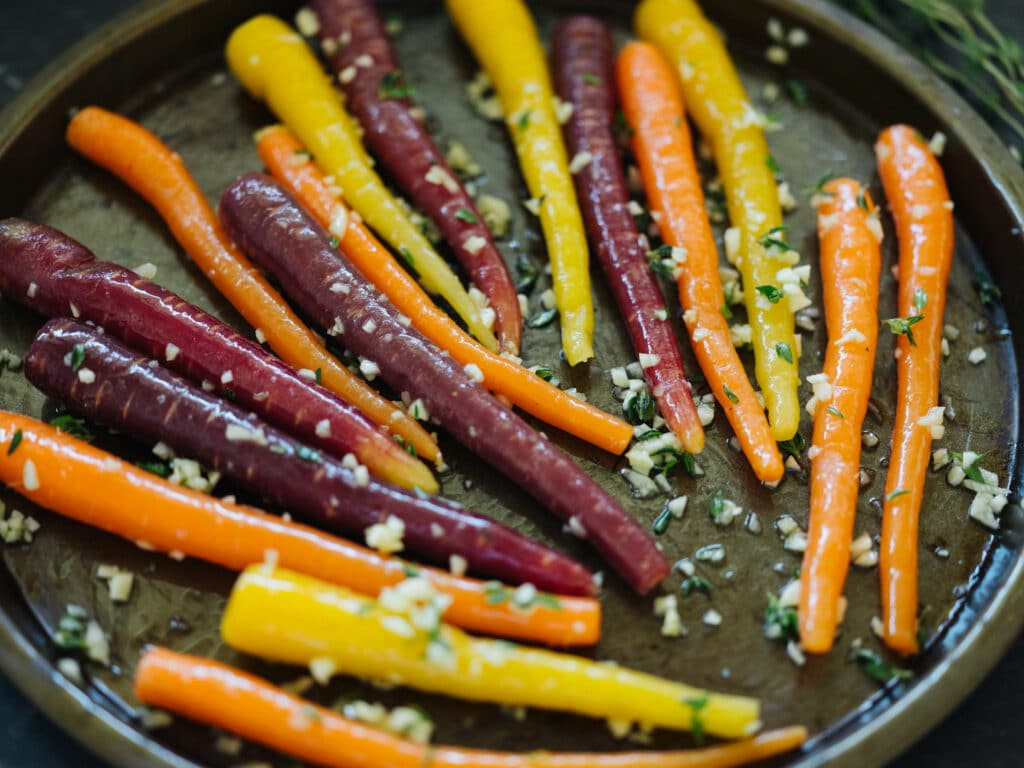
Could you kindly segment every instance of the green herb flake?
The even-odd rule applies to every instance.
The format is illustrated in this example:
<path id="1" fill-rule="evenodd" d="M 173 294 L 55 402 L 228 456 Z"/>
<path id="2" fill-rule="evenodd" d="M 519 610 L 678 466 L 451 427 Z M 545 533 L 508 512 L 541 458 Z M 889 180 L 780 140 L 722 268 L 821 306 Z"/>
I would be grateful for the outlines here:
<path id="1" fill-rule="evenodd" d="M 767 299 L 772 304 L 777 304 L 784 296 L 783 291 L 772 285 L 761 285 L 756 287 L 756 291 Z"/>
<path id="2" fill-rule="evenodd" d="M 66 612 L 59 621 L 57 628 L 52 638 L 55 645 L 64 650 L 83 650 L 86 646 L 85 640 L 86 626 L 83 620 Z"/>
<path id="3" fill-rule="evenodd" d="M 883 660 L 877 652 L 866 648 L 861 648 L 856 652 L 855 657 L 856 662 L 868 677 L 884 685 L 893 680 L 905 680 L 913 677 L 913 673 L 909 670 L 894 667 Z"/>
<path id="4" fill-rule="evenodd" d="M 415 262 L 413 256 L 407 247 L 401 246 L 399 249 L 399 253 L 409 266 L 415 267 Z"/>
<path id="5" fill-rule="evenodd" d="M 469 208 L 461 207 L 454 214 L 455 218 L 464 222 L 472 224 L 478 223 L 478 219 L 474 213 Z"/>
<path id="6" fill-rule="evenodd" d="M 335 236 L 331 236 L 329 241 L 329 245 L 331 249 L 337 249 L 339 245 L 339 239 Z"/>
<path id="7" fill-rule="evenodd" d="M 784 342 L 775 343 L 775 350 L 778 357 L 788 363 L 793 364 L 794 360 L 791 348 L 789 344 Z"/>
<path id="8" fill-rule="evenodd" d="M 406 578 L 417 578 L 420 574 L 420 570 L 416 567 L 409 563 L 403 561 L 402 566 L 403 573 Z"/>
<path id="9" fill-rule="evenodd" d="M 550 368 L 540 366 L 535 369 L 534 373 L 539 377 L 545 381 L 551 381 L 553 377 L 553 373 Z"/>
<path id="10" fill-rule="evenodd" d="M 724 513 L 725 495 L 723 490 L 719 489 L 713 495 L 709 503 L 709 514 L 713 521 L 718 522 L 722 517 Z"/>
<path id="11" fill-rule="evenodd" d="M 614 128 L 615 132 L 628 138 L 633 136 L 634 130 L 629 124 L 625 114 L 621 109 L 616 111 L 614 122 Z"/>
<path id="12" fill-rule="evenodd" d="M 524 131 L 528 128 L 531 114 L 529 110 L 524 110 L 519 116 L 517 120 L 517 125 L 520 131 Z"/>
<path id="13" fill-rule="evenodd" d="M 924 289 L 919 287 L 915 291 L 913 295 L 913 306 L 917 309 L 919 314 L 921 314 L 927 305 L 928 299 L 927 294 Z"/>
<path id="14" fill-rule="evenodd" d="M 77 372 L 83 364 L 86 356 L 85 347 L 77 343 L 72 349 L 70 359 L 70 365 L 73 372 Z"/>
<path id="15" fill-rule="evenodd" d="M 735 404 L 739 402 L 739 397 L 735 393 L 730 390 L 728 386 L 723 385 L 723 390 L 725 394 L 729 401 Z"/>
<path id="16" fill-rule="evenodd" d="M 410 99 L 414 97 L 415 93 L 415 89 L 411 86 L 404 84 L 402 80 L 402 74 L 398 71 L 389 71 L 383 75 L 379 87 L 379 94 L 382 99 Z"/>
<path id="17" fill-rule="evenodd" d="M 911 327 L 922 320 L 924 316 L 919 314 L 905 318 L 890 318 L 883 321 L 894 335 L 906 335 L 910 346 L 916 346 L 916 341 Z"/>
<path id="18" fill-rule="evenodd" d="M 7 455 L 10 456 L 15 452 L 22 442 L 23 436 L 23 431 L 19 429 L 14 432 L 14 433 L 7 449 Z"/>
<path id="19" fill-rule="evenodd" d="M 790 249 L 787 243 L 781 239 L 789 225 L 781 225 L 772 228 L 760 237 L 758 241 L 761 246 L 768 250 L 778 250 L 782 252 L 788 252 Z"/>
<path id="20" fill-rule="evenodd" d="M 510 596 L 510 590 L 505 587 L 501 582 L 493 581 L 489 581 L 484 584 L 485 603 L 492 605 L 497 605 L 506 602 Z"/>
<path id="21" fill-rule="evenodd" d="M 172 474 L 172 471 L 168 464 L 161 462 L 136 462 L 135 466 L 145 471 L 166 479 Z"/>
<path id="22" fill-rule="evenodd" d="M 539 272 L 532 262 L 523 255 L 518 255 L 515 266 L 517 277 L 517 281 L 515 287 L 518 294 L 527 294 L 534 286 L 539 276 Z"/>
<path id="23" fill-rule="evenodd" d="M 796 458 L 800 457 L 807 447 L 807 440 L 801 433 L 797 432 L 792 439 L 778 442 L 780 450 Z"/>
<path id="24" fill-rule="evenodd" d="M 777 597 L 769 594 L 765 617 L 765 633 L 769 638 L 781 640 L 785 642 L 799 640 L 799 630 L 797 612 L 793 607 L 785 607 L 781 606 Z"/>
<path id="25" fill-rule="evenodd" d="M 781 169 L 778 164 L 773 155 L 770 153 L 766 155 L 766 164 L 768 168 L 773 174 L 777 175 L 781 175 L 782 173 Z"/>
<path id="26" fill-rule="evenodd" d="M 858 207 L 865 211 L 869 211 L 870 207 L 867 200 L 866 195 L 865 189 L 863 187 L 859 187 L 856 197 L 856 200 Z"/>
<path id="27" fill-rule="evenodd" d="M 979 271 L 975 273 L 973 284 L 982 303 L 986 305 L 995 305 L 1002 297 L 1001 289 L 989 280 L 983 272 Z"/>
<path id="28" fill-rule="evenodd" d="M 706 579 L 699 576 L 693 576 L 685 579 L 682 583 L 680 588 L 682 596 L 687 597 L 694 593 L 699 592 L 704 594 L 710 598 L 712 594 L 712 584 Z"/>
<path id="29" fill-rule="evenodd" d="M 645 391 L 640 391 L 632 397 L 627 397 L 623 402 L 623 409 L 627 420 L 634 424 L 638 424 L 650 421 L 653 417 L 655 409 L 655 403 L 649 394 Z"/>
<path id="30" fill-rule="evenodd" d="M 95 438 L 88 428 L 84 419 L 77 418 L 69 414 L 63 414 L 52 419 L 49 423 L 59 431 L 86 442 L 90 442 Z"/>
<path id="31" fill-rule="evenodd" d="M 729 306 L 728 302 L 721 304 L 720 311 L 724 318 L 728 320 L 733 318 L 734 314 Z"/>
<path id="32" fill-rule="evenodd" d="M 667 530 L 672 518 L 671 512 L 667 504 L 655 519 L 652 525 L 652 532 L 656 535 L 663 535 Z"/>
<path id="33" fill-rule="evenodd" d="M 833 406 L 829 406 L 825 409 L 828 413 L 840 419 L 844 419 L 845 418 L 841 411 Z"/>
<path id="34" fill-rule="evenodd" d="M 318 385 L 322 384 L 322 368 L 317 368 L 314 372 L 315 381 Z"/>
<path id="35" fill-rule="evenodd" d="M 834 197 L 835 193 L 825 189 L 825 186 L 836 177 L 832 172 L 828 172 L 822 176 L 811 190 L 812 194 L 825 197 Z"/>
<path id="36" fill-rule="evenodd" d="M 583 73 L 581 77 L 584 82 L 591 85 L 600 85 L 602 81 L 600 77 L 593 73 L 587 72 L 588 73 Z"/>
<path id="37" fill-rule="evenodd" d="M 892 501 L 902 496 L 906 495 L 910 493 L 910 491 L 906 489 L 896 489 L 886 495 L 885 498 L 886 501 Z"/>
<path id="38" fill-rule="evenodd" d="M 690 729 L 694 742 L 699 746 L 703 744 L 704 740 L 704 728 L 702 720 L 702 711 L 707 706 L 709 699 L 707 693 L 703 693 L 698 696 L 684 699 L 683 703 L 687 705 L 691 711 L 691 718 Z"/>
<path id="39" fill-rule="evenodd" d="M 529 320 L 527 324 L 531 328 L 537 329 L 546 327 L 554 321 L 558 314 L 557 308 L 551 308 L 543 311 Z"/>
<path id="40" fill-rule="evenodd" d="M 808 91 L 805 85 L 802 81 L 795 79 L 786 79 L 783 84 L 786 91 L 791 99 L 797 106 L 801 107 L 806 105 L 809 99 Z"/>

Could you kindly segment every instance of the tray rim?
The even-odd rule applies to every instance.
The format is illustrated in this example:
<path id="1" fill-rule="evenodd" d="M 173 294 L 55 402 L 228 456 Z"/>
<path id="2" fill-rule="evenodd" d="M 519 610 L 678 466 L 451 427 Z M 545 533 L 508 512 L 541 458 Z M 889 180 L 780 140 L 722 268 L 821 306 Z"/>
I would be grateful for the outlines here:
<path id="1" fill-rule="evenodd" d="M 817 747 L 814 742 L 791 764 L 794 768 L 827 765 L 839 768 L 879 764 L 898 755 L 927 732 L 965 698 L 996 665 L 1024 626 L 1024 553 L 1018 541 L 1016 558 L 1005 579 L 956 645 L 925 676 L 872 719 Z M 825 0 L 757 0 L 765 9 L 795 19 L 830 39 L 839 41 L 875 65 L 947 126 L 995 187 L 1020 231 L 1024 228 L 1024 171 L 988 123 L 948 84 L 884 34 Z M 51 721 L 95 754 L 120 766 L 163 766 L 167 768 L 199 768 L 199 764 L 150 739 L 61 675 L 18 625 L 7 606 L 0 604 L 0 669 Z M 218 0 L 148 0 L 120 13 L 62 53 L 36 75 L 0 113 L 0 160 L 6 157 L 15 142 L 54 99 L 73 90 L 77 82 L 117 52 L 128 48 L 141 35 Z M 1017 460 L 1011 485 L 1014 491 L 1021 489 L 1024 469 Z"/>

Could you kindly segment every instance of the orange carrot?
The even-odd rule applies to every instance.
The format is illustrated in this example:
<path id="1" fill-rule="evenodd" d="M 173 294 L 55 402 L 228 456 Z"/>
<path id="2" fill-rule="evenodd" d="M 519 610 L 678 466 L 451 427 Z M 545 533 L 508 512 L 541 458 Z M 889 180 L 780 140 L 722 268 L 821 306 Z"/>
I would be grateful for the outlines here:
<path id="1" fill-rule="evenodd" d="M 335 768 L 546 768 L 725 768 L 747 764 L 798 748 L 806 740 L 806 729 L 798 727 L 783 728 L 729 744 L 688 751 L 596 753 L 515 753 L 430 745 L 406 739 L 343 717 L 335 711 L 312 704 L 257 677 L 221 663 L 152 646 L 144 652 L 134 675 L 134 693 L 146 705 L 162 708 L 222 729 L 306 761 Z"/>
<path id="2" fill-rule="evenodd" d="M 438 590 L 453 599 L 445 614 L 446 621 L 468 629 L 556 645 L 593 644 L 600 635 L 600 606 L 594 599 L 561 596 L 548 608 L 539 601 L 523 612 L 508 601 L 492 602 L 493 584 L 456 576 L 436 569 L 414 567 L 401 560 L 385 556 L 301 524 L 178 486 L 45 424 L 28 417 L 0 410 L 0 481 L 42 507 L 125 538 L 143 548 L 182 554 L 238 570 L 273 557 L 280 566 L 373 596 L 415 573 L 431 581 Z"/>
<path id="3" fill-rule="evenodd" d="M 254 328 L 259 328 L 276 354 L 296 369 L 321 370 L 320 383 L 413 446 L 418 455 L 435 462 L 441 458 L 436 444 L 418 423 L 373 390 L 330 355 L 320 340 L 296 315 L 247 258 L 225 237 L 217 218 L 179 156 L 138 123 L 97 107 L 88 107 L 78 112 L 67 127 L 67 140 L 78 152 L 118 176 L 156 208 L 177 240 L 200 269 Z"/>
<path id="4" fill-rule="evenodd" d="M 919 650 L 916 634 L 918 605 L 917 582 L 918 522 L 932 439 L 929 411 L 937 406 L 944 304 L 954 245 L 952 207 L 941 167 L 924 140 L 912 127 L 898 125 L 883 130 L 875 147 L 879 171 L 896 225 L 899 248 L 899 318 L 886 322 L 900 335 L 897 342 L 897 401 L 883 515 L 880 566 L 885 644 L 899 653 L 911 654 Z"/>
<path id="5" fill-rule="evenodd" d="M 659 215 L 659 228 L 666 243 L 687 250 L 678 279 L 679 295 L 693 350 L 717 400 L 734 429 L 745 454 L 759 480 L 773 484 L 783 478 L 784 464 L 766 418 L 731 339 L 729 326 L 722 312 L 725 302 L 719 274 L 719 258 L 705 210 L 703 192 L 692 150 L 691 138 L 674 72 L 659 51 L 649 43 L 631 42 L 619 54 L 616 71 L 621 101 L 627 121 L 633 130 L 633 147 L 651 209 Z M 780 353 L 777 348 L 776 354 L 788 354 L 792 364 L 796 365 L 796 350 Z"/>
<path id="6" fill-rule="evenodd" d="M 507 398 L 517 406 L 548 423 L 615 454 L 623 452 L 632 437 L 632 427 L 625 422 L 565 393 L 511 360 L 491 353 L 475 342 L 433 304 L 430 298 L 365 227 L 350 216 L 339 247 L 365 277 L 376 285 L 422 334 L 450 354 L 462 365 L 475 364 L 484 376 L 483 386 Z M 260 132 L 257 139 L 261 158 L 272 175 L 285 185 L 325 228 L 329 228 L 332 217 L 342 204 L 314 164 L 296 164 L 290 161 L 302 147 L 292 133 L 282 126 L 273 126 Z"/>
<path id="7" fill-rule="evenodd" d="M 878 292 L 881 244 L 869 225 L 874 209 L 865 191 L 855 180 L 841 179 L 828 182 L 818 196 L 818 227 L 824 308 L 829 339 L 823 368 L 831 393 L 814 398 L 814 428 L 808 544 L 803 558 L 799 612 L 800 639 L 804 650 L 823 654 L 832 648 L 838 618 L 838 608 L 849 566 L 858 493 L 862 426 L 869 400 L 878 330 Z"/>

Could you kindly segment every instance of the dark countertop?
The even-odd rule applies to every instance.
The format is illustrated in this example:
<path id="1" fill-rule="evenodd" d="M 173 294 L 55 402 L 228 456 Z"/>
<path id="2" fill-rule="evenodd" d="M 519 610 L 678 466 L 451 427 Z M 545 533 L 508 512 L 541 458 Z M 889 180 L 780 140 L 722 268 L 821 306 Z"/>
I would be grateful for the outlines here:
<path id="1" fill-rule="evenodd" d="M 976 691 L 928 736 L 891 764 L 891 768 L 957 768 L 968 765 L 990 768 L 1013 768 L 1024 764 L 1021 753 L 1020 712 L 1024 710 L 1024 637 L 1018 639 L 1004 658 Z M 7 103 L 52 57 L 117 13 L 134 4 L 135 0 L 17 0 L 3 9 L 3 22 L 0 26 L 0 107 Z M 105 764 L 84 752 L 69 736 L 57 728 L 1 676 L 0 681 L 0 767 L 15 768 L 46 765 L 50 768 L 103 768 Z M 986 8 L 1001 30 L 1024 44 L 1024 14 L 1020 13 L 1019 0 L 989 0 Z"/>

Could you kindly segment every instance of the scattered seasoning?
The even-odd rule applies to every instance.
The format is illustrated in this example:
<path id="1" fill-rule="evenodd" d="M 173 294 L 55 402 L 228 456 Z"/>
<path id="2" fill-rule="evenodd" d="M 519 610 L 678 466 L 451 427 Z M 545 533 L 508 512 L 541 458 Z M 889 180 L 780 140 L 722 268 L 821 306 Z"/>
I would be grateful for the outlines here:
<path id="1" fill-rule="evenodd" d="M 982 303 L 986 305 L 995 305 L 1002 296 L 1000 288 L 989 280 L 980 270 L 975 273 L 973 284 Z"/>
<path id="2" fill-rule="evenodd" d="M 771 304 L 776 304 L 783 298 L 784 294 L 780 289 L 772 285 L 761 285 L 756 287 L 756 291 L 766 298 Z"/>
<path id="3" fill-rule="evenodd" d="M 884 685 L 895 679 L 902 680 L 913 678 L 913 673 L 909 670 L 895 667 L 885 662 L 877 652 L 866 648 L 860 648 L 856 652 L 854 657 L 857 663 L 867 676 Z"/>
<path id="4" fill-rule="evenodd" d="M 864 188 L 860 187 L 858 190 L 856 197 L 856 200 L 858 207 L 865 211 L 869 211 L 870 207 L 867 201 L 866 194 Z"/>
<path id="5" fill-rule="evenodd" d="M 656 535 L 661 535 L 666 532 L 673 516 L 667 504 L 652 523 L 652 532 Z"/>
<path id="6" fill-rule="evenodd" d="M 910 491 L 905 489 L 895 489 L 895 490 L 885 495 L 885 501 L 892 501 L 902 496 L 910 493 Z"/>
<path id="7" fill-rule="evenodd" d="M 811 190 L 812 194 L 814 195 L 826 197 L 834 197 L 834 193 L 823 188 L 836 177 L 832 172 L 828 172 L 822 176 Z"/>
<path id="8" fill-rule="evenodd" d="M 468 208 L 462 207 L 457 210 L 454 215 L 456 219 L 473 224 L 478 223 L 478 220 L 474 213 Z"/>
<path id="9" fill-rule="evenodd" d="M 644 390 L 637 393 L 631 393 L 632 397 L 628 396 L 623 402 L 623 409 L 628 421 L 634 424 L 644 423 L 650 421 L 653 417 L 655 409 L 655 403 L 648 393 Z"/>
<path id="10" fill-rule="evenodd" d="M 399 248 L 399 252 L 402 257 L 409 265 L 414 267 L 415 265 L 414 259 L 411 253 L 407 247 L 403 246 Z"/>
<path id="11" fill-rule="evenodd" d="M 145 471 L 166 479 L 172 474 L 172 470 L 168 464 L 163 462 L 136 462 L 135 466 Z M 274 446 L 270 449 L 273 451 L 277 446 Z"/>
<path id="12" fill-rule="evenodd" d="M 923 320 L 923 316 L 919 314 L 905 318 L 892 318 L 883 320 L 893 334 L 898 336 L 905 334 L 911 346 L 916 346 L 916 341 L 912 329 L 913 325 Z"/>
<path id="13" fill-rule="evenodd" d="M 520 131 L 524 131 L 528 128 L 529 124 L 530 114 L 530 110 L 524 110 L 519 116 L 517 120 L 517 125 Z"/>
<path id="14" fill-rule="evenodd" d="M 538 366 L 533 369 L 533 373 L 545 381 L 551 381 L 553 377 L 553 372 L 547 367 Z"/>
<path id="15" fill-rule="evenodd" d="M 415 89 L 411 86 L 407 85 L 402 82 L 402 74 L 398 71 L 389 71 L 383 75 L 379 87 L 379 94 L 382 99 L 410 99 L 414 97 L 415 93 Z"/>
<path id="16" fill-rule="evenodd" d="M 769 595 L 765 615 L 764 632 L 766 637 L 774 640 L 799 641 L 799 631 L 797 613 L 793 606 L 782 606 L 778 598 L 773 595 Z"/>
<path id="17" fill-rule="evenodd" d="M 539 276 L 539 272 L 532 262 L 521 254 L 516 261 L 515 267 L 517 275 L 517 281 L 515 287 L 518 294 L 527 294 L 534 286 Z"/>
<path id="18" fill-rule="evenodd" d="M 7 450 L 7 455 L 10 456 L 15 452 L 21 443 L 23 438 L 23 433 L 21 429 L 15 431 Z"/>
<path id="19" fill-rule="evenodd" d="M 791 348 L 789 344 L 784 342 L 780 342 L 775 345 L 776 352 L 779 358 L 791 364 L 793 363 L 793 357 Z"/>
<path id="20" fill-rule="evenodd" d="M 836 417 L 840 419 L 844 419 L 844 415 L 838 409 L 833 406 L 828 406 L 826 409 L 827 412 Z"/>
<path id="21" fill-rule="evenodd" d="M 710 598 L 712 594 L 712 585 L 708 580 L 702 577 L 694 575 L 687 578 L 682 582 L 680 589 L 682 596 L 687 597 L 696 592 L 700 592 Z"/>
<path id="22" fill-rule="evenodd" d="M 802 81 L 795 79 L 787 79 L 783 85 L 788 95 L 797 106 L 805 106 L 809 100 L 807 88 Z"/>
<path id="23" fill-rule="evenodd" d="M 614 127 L 615 132 L 626 137 L 632 137 L 634 133 L 634 129 L 630 126 L 623 110 L 619 109 L 615 112 Z"/>
<path id="24" fill-rule="evenodd" d="M 538 329 L 543 328 L 551 324 L 559 314 L 557 308 L 552 308 L 543 311 L 528 321 L 528 327 Z"/>
<path id="25" fill-rule="evenodd" d="M 723 389 L 726 396 L 730 402 L 734 403 L 738 403 L 739 399 L 737 395 L 731 391 L 728 387 L 723 385 Z"/>
<path id="26" fill-rule="evenodd" d="M 332 236 L 329 241 L 329 244 L 332 249 L 337 249 L 339 245 L 339 240 L 336 236 Z"/>
<path id="27" fill-rule="evenodd" d="M 801 433 L 797 432 L 792 439 L 778 442 L 780 450 L 796 458 L 800 457 L 807 447 L 807 440 Z"/>
<path id="28" fill-rule="evenodd" d="M 73 372 L 78 372 L 85 360 L 86 355 L 84 346 L 79 344 L 75 344 L 72 350 L 70 358 L 70 366 Z"/>
<path id="29" fill-rule="evenodd" d="M 781 175 L 782 171 L 774 157 L 771 153 L 766 155 L 766 164 L 768 168 L 772 173 L 777 175 Z"/>
<path id="30" fill-rule="evenodd" d="M 315 381 L 318 385 L 322 383 L 322 369 L 318 367 L 314 372 Z"/>
<path id="31" fill-rule="evenodd" d="M 587 73 L 583 73 L 581 77 L 584 82 L 591 85 L 601 85 L 601 78 L 594 74 L 589 72 Z"/>
<path id="32" fill-rule="evenodd" d="M 691 721 L 690 728 L 693 739 L 698 746 L 702 745 L 704 741 L 704 732 L 702 718 L 702 711 L 708 702 L 708 695 L 703 692 L 700 696 L 684 699 L 683 703 L 690 707 L 691 711 Z"/>

